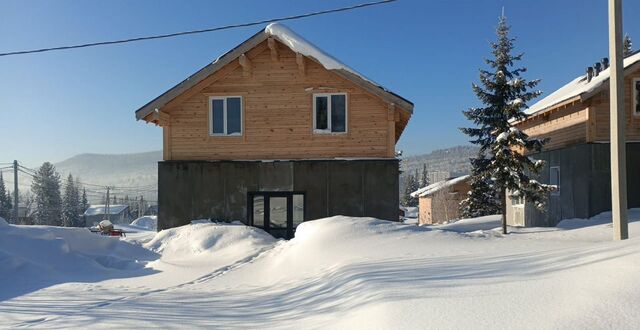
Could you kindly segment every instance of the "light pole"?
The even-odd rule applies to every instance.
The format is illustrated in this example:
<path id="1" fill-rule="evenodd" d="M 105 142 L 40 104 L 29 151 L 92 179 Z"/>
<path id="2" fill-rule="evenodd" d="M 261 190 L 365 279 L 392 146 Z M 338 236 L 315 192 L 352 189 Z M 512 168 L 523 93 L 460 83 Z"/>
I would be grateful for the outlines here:
<path id="1" fill-rule="evenodd" d="M 609 48 L 611 61 L 610 72 L 610 129 L 611 177 L 612 217 L 614 232 L 614 240 L 628 239 L 627 198 L 626 159 L 626 149 L 624 97 L 624 88 L 622 44 L 622 0 L 608 0 L 609 22 Z"/>

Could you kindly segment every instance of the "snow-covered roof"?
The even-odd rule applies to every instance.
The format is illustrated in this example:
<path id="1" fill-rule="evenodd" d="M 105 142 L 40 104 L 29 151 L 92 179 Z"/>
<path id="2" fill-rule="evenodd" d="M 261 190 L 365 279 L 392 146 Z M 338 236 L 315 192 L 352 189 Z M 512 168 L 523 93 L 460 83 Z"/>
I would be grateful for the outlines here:
<path id="1" fill-rule="evenodd" d="M 587 99 L 592 96 L 609 81 L 610 73 L 610 68 L 607 68 L 599 73 L 598 75 L 593 77 L 591 81 L 587 82 L 586 75 L 579 76 L 570 82 L 531 106 L 525 110 L 525 113 L 530 115 L 547 109 L 570 99 L 578 97 L 582 100 Z M 623 64 L 625 70 L 634 64 L 640 61 L 640 52 L 639 52 L 624 59 Z"/>
<path id="2" fill-rule="evenodd" d="M 411 197 L 424 197 L 435 193 L 443 189 L 454 185 L 460 182 L 467 180 L 471 176 L 467 175 L 462 176 L 458 177 L 447 180 L 440 181 L 419 189 L 411 193 Z"/>
<path id="3" fill-rule="evenodd" d="M 90 216 L 107 214 L 107 211 L 105 209 L 106 205 L 92 205 L 85 211 L 84 215 L 86 216 Z M 109 205 L 108 210 L 108 214 L 113 215 L 121 213 L 123 211 L 129 207 L 128 205 Z"/>
<path id="4" fill-rule="evenodd" d="M 293 51 L 312 58 L 318 61 L 322 66 L 328 70 L 346 70 L 356 75 L 362 79 L 366 80 L 380 87 L 380 85 L 367 78 L 363 75 L 340 61 L 334 57 L 326 53 L 286 26 L 280 23 L 270 23 L 265 29 L 265 33 L 275 38 L 287 46 Z"/>
<path id="5" fill-rule="evenodd" d="M 293 51 L 313 59 L 325 68 L 334 72 L 346 79 L 351 81 L 370 92 L 412 114 L 413 108 L 413 103 L 367 78 L 363 75 L 320 49 L 281 23 L 271 23 L 246 41 L 219 57 L 214 61 L 153 100 L 136 110 L 136 119 L 140 120 L 157 111 L 173 99 L 220 69 L 238 58 L 238 57 L 267 39 L 272 37 L 288 47 Z"/>

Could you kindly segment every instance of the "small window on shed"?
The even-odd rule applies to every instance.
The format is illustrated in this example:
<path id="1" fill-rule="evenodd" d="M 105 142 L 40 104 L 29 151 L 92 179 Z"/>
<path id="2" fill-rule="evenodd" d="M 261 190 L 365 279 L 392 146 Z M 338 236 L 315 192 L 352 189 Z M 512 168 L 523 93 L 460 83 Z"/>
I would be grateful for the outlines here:
<path id="1" fill-rule="evenodd" d="M 560 167 L 558 166 L 551 166 L 550 169 L 549 180 L 549 184 L 555 186 L 555 188 L 551 193 L 552 196 L 559 196 L 560 194 L 561 185 L 560 176 Z"/>
<path id="2" fill-rule="evenodd" d="M 640 78 L 636 78 L 634 79 L 633 80 L 633 111 L 634 115 L 636 115 L 640 116 Z"/>

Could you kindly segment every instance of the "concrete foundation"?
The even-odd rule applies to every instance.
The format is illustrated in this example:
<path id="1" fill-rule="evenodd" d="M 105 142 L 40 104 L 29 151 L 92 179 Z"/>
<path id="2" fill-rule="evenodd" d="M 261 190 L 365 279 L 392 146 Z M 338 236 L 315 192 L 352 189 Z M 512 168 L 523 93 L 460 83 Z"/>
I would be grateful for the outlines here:
<path id="1" fill-rule="evenodd" d="M 611 209 L 610 144 L 606 143 L 592 143 L 572 146 L 556 150 L 541 152 L 530 157 L 543 160 L 547 163 L 540 174 L 538 180 L 543 183 L 549 183 L 550 166 L 560 166 L 560 189 L 559 194 L 550 194 L 545 212 L 538 211 L 534 205 L 525 202 L 523 207 L 514 206 L 509 198 L 507 205 L 507 219 L 509 224 L 524 226 L 554 226 L 563 219 L 578 218 L 588 218 Z M 640 167 L 640 143 L 628 143 L 626 147 L 627 153 L 627 175 L 628 207 L 640 207 L 640 175 L 635 174 L 634 169 Z"/>
<path id="2" fill-rule="evenodd" d="M 193 219 L 212 219 L 222 221 L 230 221 L 239 220 L 248 225 L 247 208 L 247 192 L 268 191 L 290 191 L 303 192 L 305 196 L 305 221 L 336 215 L 376 217 L 382 219 L 398 221 L 398 159 L 381 159 L 379 160 L 316 160 L 282 161 L 162 161 L 158 163 L 158 226 L 159 230 L 188 224 Z"/>

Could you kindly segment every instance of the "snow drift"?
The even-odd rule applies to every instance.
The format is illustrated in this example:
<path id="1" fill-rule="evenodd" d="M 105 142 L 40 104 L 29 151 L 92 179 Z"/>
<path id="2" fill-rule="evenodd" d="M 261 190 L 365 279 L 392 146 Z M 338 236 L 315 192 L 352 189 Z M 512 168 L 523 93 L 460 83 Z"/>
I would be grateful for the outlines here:
<path id="1" fill-rule="evenodd" d="M 157 230 L 157 216 L 143 216 L 141 217 L 136 219 L 132 221 L 130 225 L 133 226 L 141 228 L 147 230 L 153 230 L 153 231 Z"/>
<path id="2" fill-rule="evenodd" d="M 0 294 L 0 301 L 18 295 L 57 283 L 70 282 L 92 282 L 114 277 L 146 275 L 153 271 L 144 269 L 145 261 L 155 259 L 154 253 L 140 247 L 121 240 L 92 233 L 85 228 L 67 228 L 43 226 L 26 226 L 0 225 L 0 283 L 4 284 Z"/>

